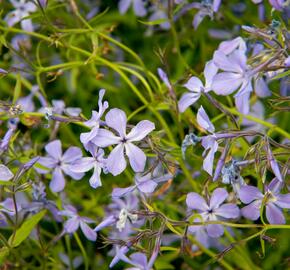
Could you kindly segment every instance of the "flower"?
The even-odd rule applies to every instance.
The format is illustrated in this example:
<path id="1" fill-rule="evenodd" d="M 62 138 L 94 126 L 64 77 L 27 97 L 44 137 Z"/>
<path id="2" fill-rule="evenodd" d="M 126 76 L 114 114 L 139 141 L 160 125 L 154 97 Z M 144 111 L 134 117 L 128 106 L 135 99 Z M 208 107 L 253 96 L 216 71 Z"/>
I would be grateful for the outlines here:
<path id="1" fill-rule="evenodd" d="M 274 178 L 267 187 L 266 185 L 264 189 L 265 190 L 264 195 L 257 187 L 246 185 L 242 186 L 238 194 L 241 201 L 248 205 L 242 208 L 241 212 L 244 217 L 251 220 L 256 220 L 260 217 L 262 202 L 265 206 L 266 210 L 266 217 L 270 224 L 285 224 L 285 219 L 283 213 L 281 209 L 284 208 L 290 209 L 290 193 L 286 194 L 280 194 L 280 191 L 283 185 L 277 178 Z"/>
<path id="2" fill-rule="evenodd" d="M 125 188 L 115 188 L 112 193 L 112 197 L 121 197 L 128 193 L 129 193 L 133 192 L 136 188 L 140 193 L 149 194 L 150 194 L 154 192 L 159 183 L 172 179 L 173 175 L 169 173 L 159 176 L 157 174 L 157 170 L 156 170 L 152 172 L 154 173 L 149 173 L 144 175 L 140 174 L 136 174 L 134 178 L 135 182 L 135 185 Z"/>
<path id="3" fill-rule="evenodd" d="M 91 187 L 96 188 L 101 186 L 102 185 L 100 177 L 102 169 L 104 168 L 105 164 L 104 154 L 104 150 L 99 148 L 95 145 L 91 144 L 92 145 L 88 145 L 88 149 L 92 156 L 93 157 L 85 157 L 77 160 L 75 163 L 71 164 L 70 170 L 75 173 L 83 173 L 88 171 L 92 169 L 94 169 L 93 175 L 91 177 L 89 181 Z"/>
<path id="4" fill-rule="evenodd" d="M 119 2 L 118 9 L 119 7 L 119 12 L 122 14 L 126 13 L 130 6 L 131 5 L 133 4 L 133 8 L 134 12 L 137 16 L 142 17 L 146 15 L 147 13 L 146 9 L 145 8 L 144 2 L 141 0 L 122 0 Z"/>
<path id="5" fill-rule="evenodd" d="M 213 164 L 215 152 L 217 151 L 218 147 L 217 139 L 214 132 L 215 131 L 215 127 L 213 125 L 210 121 L 208 116 L 202 106 L 201 106 L 198 111 L 197 116 L 197 121 L 200 126 L 211 133 L 213 134 L 211 135 L 205 136 L 201 138 L 202 146 L 203 146 L 205 150 L 203 154 L 208 150 L 208 152 L 204 160 L 203 165 L 203 169 L 209 173 L 212 177 L 213 168 Z"/>
<path id="6" fill-rule="evenodd" d="M 216 74 L 218 69 L 214 63 L 213 61 L 208 61 L 210 62 L 207 62 L 204 70 L 205 84 L 204 86 L 200 79 L 194 76 L 190 78 L 188 82 L 184 85 L 190 92 L 183 94 L 179 102 L 178 103 L 179 110 L 180 112 L 184 112 L 188 107 L 196 102 L 200 97 L 203 91 L 208 93 L 211 89 L 212 82 L 213 78 Z"/>
<path id="7" fill-rule="evenodd" d="M 73 233 L 78 230 L 79 226 L 87 239 L 92 241 L 96 241 L 97 236 L 96 232 L 87 225 L 89 223 L 94 223 L 94 221 L 89 218 L 79 216 L 76 209 L 72 206 L 71 205 L 67 205 L 63 208 L 66 210 L 60 211 L 59 210 L 59 215 L 66 216 L 70 218 L 65 222 L 64 227 L 65 232 L 70 234 Z"/>
<path id="8" fill-rule="evenodd" d="M 146 136 L 153 130 L 155 129 L 155 125 L 151 121 L 145 120 L 141 121 L 134 127 L 131 130 L 127 135 L 126 132 L 127 119 L 125 114 L 121 109 L 114 108 L 107 113 L 105 118 L 107 126 L 115 130 L 119 135 L 119 136 L 114 135 L 111 131 L 101 128 L 99 129 L 97 134 L 92 141 L 95 144 L 100 147 L 105 147 L 117 144 L 117 146 L 112 150 L 107 159 L 106 164 L 107 170 L 115 176 L 119 174 L 125 170 L 127 164 L 124 155 L 124 150 L 125 150 L 132 168 L 136 172 L 143 172 L 146 162 L 146 156 L 142 150 L 138 147 L 133 144 L 133 142 L 140 141 Z"/>
<path id="9" fill-rule="evenodd" d="M 86 149 L 88 150 L 88 145 L 89 145 L 91 141 L 97 134 L 99 129 L 100 123 L 100 119 L 108 107 L 109 105 L 107 101 L 102 102 L 105 92 L 104 88 L 99 91 L 99 98 L 98 103 L 99 111 L 92 111 L 92 115 L 91 119 L 83 123 L 87 126 L 91 128 L 91 131 L 89 132 L 81 133 L 80 138 L 81 141 Z"/>
<path id="10" fill-rule="evenodd" d="M 132 233 L 132 227 L 131 223 L 137 222 L 138 216 L 132 212 L 138 210 L 138 198 L 133 194 L 127 194 L 122 198 L 113 197 L 112 202 L 109 206 L 107 213 L 107 217 L 103 219 L 103 221 L 96 226 L 94 230 L 97 232 L 101 230 L 106 227 L 115 225 L 119 233 L 122 232 L 122 240 Z"/>
<path id="11" fill-rule="evenodd" d="M 63 173 L 71 177 L 76 180 L 78 180 L 82 178 L 84 174 L 82 173 L 76 173 L 72 171 L 70 165 L 77 161 L 78 159 L 82 158 L 82 154 L 81 150 L 77 147 L 69 147 L 63 155 L 62 153 L 61 140 L 55 140 L 45 145 L 45 149 L 48 155 L 47 157 L 41 157 L 38 162 L 41 165 L 52 170 L 52 179 L 50 183 L 50 189 L 55 192 L 59 192 L 63 190 L 65 186 L 65 179 Z M 39 173 L 45 173 L 49 170 L 36 168 Z"/>
<path id="12" fill-rule="evenodd" d="M 187 205 L 190 209 L 197 210 L 199 214 L 202 218 L 203 222 L 212 221 L 222 220 L 227 219 L 231 219 L 239 217 L 239 209 L 236 205 L 232 203 L 228 203 L 222 204 L 227 198 L 229 194 L 224 188 L 216 188 L 213 192 L 209 202 L 208 202 L 198 194 L 194 192 L 192 192 L 187 195 L 186 202 Z M 220 224 L 209 224 L 205 226 L 206 230 L 209 236 L 214 238 L 222 236 L 224 232 L 223 226 Z M 198 225 L 196 229 L 203 227 Z"/>
<path id="13" fill-rule="evenodd" d="M 210 1 L 206 0 L 202 0 L 201 3 L 195 2 L 189 5 L 193 8 L 195 8 L 199 10 L 195 15 L 195 16 L 192 23 L 195 29 L 197 29 L 199 25 L 203 20 L 206 16 L 208 16 L 212 19 L 213 19 L 213 15 L 218 11 L 221 3 L 221 0 L 216 0 Z"/>
<path id="14" fill-rule="evenodd" d="M 31 19 L 24 19 L 22 18 L 28 17 L 30 13 L 35 12 L 37 8 L 35 4 L 31 2 L 24 0 L 19 0 L 21 1 L 15 0 L 10 0 L 15 9 L 7 14 L 5 18 L 5 20 L 10 27 L 21 21 L 21 26 L 23 30 L 31 32 L 33 31 L 33 27 Z"/>

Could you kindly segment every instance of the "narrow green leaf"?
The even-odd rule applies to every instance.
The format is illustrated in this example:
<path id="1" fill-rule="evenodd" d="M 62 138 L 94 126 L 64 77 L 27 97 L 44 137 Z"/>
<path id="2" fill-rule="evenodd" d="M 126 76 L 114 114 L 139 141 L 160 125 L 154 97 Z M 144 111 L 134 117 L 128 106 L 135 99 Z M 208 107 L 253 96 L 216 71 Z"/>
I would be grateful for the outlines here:
<path id="1" fill-rule="evenodd" d="M 13 103 L 14 105 L 17 101 L 20 95 L 21 91 L 21 76 L 18 72 L 17 76 L 16 83 L 14 90 Z"/>
<path id="2" fill-rule="evenodd" d="M 13 240 L 13 235 L 11 236 L 10 237 L 8 241 L 11 246 L 12 247 L 16 247 L 20 245 L 30 234 L 31 232 L 46 213 L 46 210 L 44 210 L 32 216 L 24 222 L 21 226 L 16 232 L 14 239 Z"/>
<path id="3" fill-rule="evenodd" d="M 168 22 L 168 19 L 164 18 L 162 19 L 160 19 L 152 21 L 146 21 L 138 20 L 138 22 L 139 22 L 146 25 L 158 25 L 163 23 Z"/>

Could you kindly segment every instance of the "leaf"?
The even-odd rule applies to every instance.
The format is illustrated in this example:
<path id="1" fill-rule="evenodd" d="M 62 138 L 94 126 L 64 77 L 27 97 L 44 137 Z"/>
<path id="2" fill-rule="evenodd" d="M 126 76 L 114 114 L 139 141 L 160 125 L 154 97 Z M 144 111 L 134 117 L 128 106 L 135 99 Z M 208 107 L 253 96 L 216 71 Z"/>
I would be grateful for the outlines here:
<path id="1" fill-rule="evenodd" d="M 167 228 L 173 232 L 174 233 L 180 236 L 182 236 L 182 234 L 173 227 L 171 223 L 167 222 L 166 223 Z"/>
<path id="2" fill-rule="evenodd" d="M 139 22 L 146 25 L 158 25 L 163 23 L 168 22 L 168 19 L 164 18 L 160 19 L 158 19 L 153 21 L 149 21 L 145 22 L 147 21 L 138 20 L 138 22 Z"/>
<path id="3" fill-rule="evenodd" d="M 178 248 L 167 246 L 162 246 L 161 248 L 160 246 L 160 251 L 173 251 L 176 252 L 174 251 L 178 252 L 181 250 Z"/>
<path id="4" fill-rule="evenodd" d="M 279 74 L 271 79 L 271 81 L 274 80 L 281 79 L 282 78 L 290 75 L 290 70 L 286 70 L 288 71 Z"/>
<path id="5" fill-rule="evenodd" d="M 19 72 L 17 75 L 16 84 L 14 90 L 13 103 L 14 105 L 17 101 L 20 95 L 21 91 L 21 76 Z"/>
<path id="6" fill-rule="evenodd" d="M 13 234 L 9 239 L 8 242 L 11 246 L 12 247 L 16 247 L 20 245 L 30 234 L 31 232 L 43 217 L 46 213 L 46 210 L 44 210 L 32 216 L 24 222 L 21 226 L 16 232 L 15 236 L 13 238 Z"/>

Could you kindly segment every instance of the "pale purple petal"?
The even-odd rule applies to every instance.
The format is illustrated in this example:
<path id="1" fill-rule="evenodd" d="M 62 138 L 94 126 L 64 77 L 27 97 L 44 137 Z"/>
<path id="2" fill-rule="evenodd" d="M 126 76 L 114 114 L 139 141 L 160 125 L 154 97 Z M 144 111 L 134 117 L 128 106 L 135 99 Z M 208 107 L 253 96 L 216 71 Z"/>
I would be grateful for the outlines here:
<path id="1" fill-rule="evenodd" d="M 147 12 L 145 8 L 144 3 L 142 0 L 134 0 L 133 3 L 133 8 L 136 15 L 141 17 L 145 16 Z"/>
<path id="2" fill-rule="evenodd" d="M 222 225 L 218 224 L 208 224 L 210 225 L 206 225 L 206 229 L 209 236 L 215 238 L 222 236 L 224 232 L 224 229 Z"/>
<path id="3" fill-rule="evenodd" d="M 146 137 L 151 131 L 155 129 L 155 127 L 154 123 L 148 120 L 145 120 L 141 121 L 134 127 L 132 129 L 128 134 L 126 137 L 127 140 L 132 142 L 133 141 L 139 141 Z"/>
<path id="4" fill-rule="evenodd" d="M 136 187 L 137 186 L 129 186 L 131 187 L 123 188 L 114 188 L 112 193 L 112 197 L 121 197 L 127 194 L 132 192 Z"/>
<path id="5" fill-rule="evenodd" d="M 106 161 L 106 166 L 109 172 L 113 174 L 115 176 L 121 173 L 125 170 L 126 166 L 126 161 L 124 155 L 124 146 L 123 144 L 119 144 L 112 150 Z"/>
<path id="6" fill-rule="evenodd" d="M 213 165 L 215 153 L 217 151 L 218 147 L 218 143 L 215 141 L 214 141 L 212 146 L 208 152 L 208 153 L 205 158 L 203 164 L 203 169 L 207 172 L 212 176 L 213 170 Z M 204 141 L 203 139 L 202 144 L 204 147 Z"/>
<path id="7" fill-rule="evenodd" d="M 116 218 L 112 215 L 106 218 L 99 224 L 97 224 L 99 225 L 95 227 L 94 231 L 97 231 L 95 232 L 99 231 L 104 228 L 112 225 L 116 222 Z"/>
<path id="8" fill-rule="evenodd" d="M 158 184 L 155 182 L 151 180 L 147 180 L 147 181 L 140 182 L 137 186 L 137 188 L 138 188 L 140 192 L 146 193 L 150 193 L 154 192 L 154 191 L 156 188 Z"/>
<path id="9" fill-rule="evenodd" d="M 115 256 L 112 260 L 109 266 L 111 269 L 114 266 L 121 260 L 127 263 L 130 263 L 129 257 L 128 259 L 125 255 L 129 250 L 127 246 L 123 246 L 121 247 L 117 246 L 116 249 L 116 254 Z"/>
<path id="10" fill-rule="evenodd" d="M 236 96 L 235 99 L 235 104 L 239 112 L 243 113 L 244 114 L 248 114 L 250 109 L 250 92 L 247 92 L 242 95 Z"/>
<path id="11" fill-rule="evenodd" d="M 206 15 L 207 17 L 207 13 L 206 13 L 201 10 L 202 11 L 199 11 L 195 14 L 192 24 L 195 30 L 197 29 L 199 25 L 203 20 Z"/>
<path id="12" fill-rule="evenodd" d="M 119 2 L 118 9 L 119 7 L 119 12 L 122 14 L 126 13 L 130 6 L 131 2 L 131 0 L 122 0 Z"/>
<path id="13" fill-rule="evenodd" d="M 184 93 L 178 103 L 178 108 L 181 113 L 185 111 L 187 108 L 193 104 L 200 98 L 201 94 L 199 93 Z"/>
<path id="14" fill-rule="evenodd" d="M 99 127 L 100 126 L 96 126 L 92 128 L 90 132 L 82 133 L 80 135 L 80 140 L 84 145 L 88 143 L 95 138 L 98 133 Z"/>
<path id="15" fill-rule="evenodd" d="M 76 160 L 81 158 L 82 156 L 82 152 L 80 148 L 76 147 L 69 147 L 65 152 L 63 156 L 62 157 L 62 161 L 64 161 L 66 163 L 71 163 Z"/>
<path id="16" fill-rule="evenodd" d="M 199 78 L 195 77 L 191 77 L 186 84 L 182 85 L 185 87 L 190 91 L 198 93 L 200 93 L 203 87 L 203 84 Z"/>
<path id="17" fill-rule="evenodd" d="M 220 216 L 226 218 L 238 218 L 240 214 L 240 211 L 237 205 L 231 203 L 228 203 L 221 205 L 219 208 L 214 211 L 215 215 Z"/>
<path id="18" fill-rule="evenodd" d="M 267 220 L 268 220 L 270 224 L 284 224 L 286 223 L 285 218 L 281 209 L 274 205 L 276 204 L 273 203 L 268 203 L 266 206 L 266 214 Z"/>
<path id="19" fill-rule="evenodd" d="M 213 11 L 216 12 L 218 11 L 221 3 L 221 0 L 214 0 L 213 3 Z"/>
<path id="20" fill-rule="evenodd" d="M 0 167 L 0 180 L 3 181 L 7 181 L 11 180 L 14 176 L 14 175 L 9 169 L 9 168 L 4 165 L 1 164 Z"/>
<path id="21" fill-rule="evenodd" d="M 255 200 L 259 199 L 263 199 L 263 195 L 260 190 L 257 187 L 245 185 L 241 187 L 238 193 L 238 195 L 240 199 L 243 203 L 248 204 Z"/>
<path id="22" fill-rule="evenodd" d="M 216 130 L 215 129 L 203 107 L 201 106 L 198 111 L 197 114 L 197 121 L 200 126 L 204 129 L 212 133 Z"/>
<path id="23" fill-rule="evenodd" d="M 107 113 L 105 118 L 106 122 L 107 125 L 117 131 L 122 138 L 125 138 L 126 134 L 126 129 L 127 119 L 126 114 L 122 110 L 115 108 L 113 109 L 112 109 Z"/>
<path id="24" fill-rule="evenodd" d="M 232 40 L 226 41 L 222 41 L 224 42 L 220 43 L 218 50 L 223 52 L 223 53 L 227 55 L 231 53 L 236 49 L 237 49 L 241 50 L 245 52 L 247 48 L 246 49 L 246 44 L 244 40 L 240 37 L 238 37 Z"/>
<path id="25" fill-rule="evenodd" d="M 134 172 L 143 172 L 145 167 L 146 161 L 146 156 L 142 150 L 138 147 L 133 144 L 128 142 L 128 143 L 125 144 L 126 154 L 128 156 L 130 164 Z"/>
<path id="26" fill-rule="evenodd" d="M 69 219 L 64 223 L 64 228 L 67 233 L 74 233 L 79 227 L 79 221 L 78 217 L 74 217 Z"/>
<path id="27" fill-rule="evenodd" d="M 28 32 L 33 32 L 34 29 L 33 26 L 31 19 L 25 19 L 21 21 L 21 25 L 22 29 Z M 26 16 L 22 16 L 25 17 L 29 15 L 29 14 L 24 15 Z"/>
<path id="28" fill-rule="evenodd" d="M 286 208 L 290 209 L 290 195 L 289 193 L 287 194 L 280 194 L 275 196 L 277 200 L 274 202 L 273 203 L 281 208 Z"/>
<path id="29" fill-rule="evenodd" d="M 258 77 L 255 81 L 255 93 L 256 93 L 258 97 L 266 97 L 271 96 L 272 93 L 271 92 L 268 87 L 267 83 L 266 82 L 263 77 Z"/>
<path id="30" fill-rule="evenodd" d="M 94 166 L 95 160 L 96 162 L 95 158 L 91 157 L 85 157 L 78 160 L 70 166 L 70 170 L 77 173 L 81 173 L 86 172 L 92 169 Z"/>
<path id="31" fill-rule="evenodd" d="M 95 163 L 94 167 L 94 171 L 93 174 L 89 180 L 90 185 L 94 188 L 98 188 L 98 187 L 102 186 L 100 175 L 101 175 L 101 171 L 102 169 L 98 163 Z"/>
<path id="32" fill-rule="evenodd" d="M 230 72 L 239 73 L 243 71 L 243 69 L 241 69 L 240 63 L 234 58 L 230 58 L 221 51 L 215 51 L 214 55 L 213 60 L 217 67 L 225 71 Z M 234 63 L 233 61 L 234 59 Z"/>
<path id="33" fill-rule="evenodd" d="M 50 189 L 54 192 L 59 192 L 63 190 L 65 186 L 65 180 L 62 172 L 60 168 L 56 167 L 58 168 L 55 168 L 52 174 L 52 179 L 49 186 L 50 186 Z"/>
<path id="34" fill-rule="evenodd" d="M 164 83 L 167 87 L 169 89 L 171 89 L 171 85 L 167 75 L 161 68 L 158 68 L 157 71 L 159 76 Z"/>
<path id="35" fill-rule="evenodd" d="M 192 192 L 188 194 L 186 198 L 186 203 L 188 207 L 194 210 L 207 211 L 209 208 L 206 202 L 203 197 L 202 197 L 198 194 L 194 192 Z"/>
<path id="36" fill-rule="evenodd" d="M 97 235 L 98 234 L 85 223 L 86 222 L 81 221 L 80 224 L 81 229 L 84 234 L 88 240 L 95 241 L 96 241 Z"/>
<path id="37" fill-rule="evenodd" d="M 142 269 L 146 269 L 147 265 L 147 259 L 146 255 L 140 252 L 135 253 L 131 254 L 130 258 L 132 261 L 131 263 L 134 265 L 139 267 L 142 266 L 141 270 Z"/>
<path id="38" fill-rule="evenodd" d="M 121 140 L 120 137 L 115 136 L 111 131 L 104 129 L 98 129 L 98 133 L 97 134 L 92 140 L 92 142 L 96 145 L 100 147 L 106 147 L 111 145 L 118 144 L 120 141 Z"/>
<path id="39" fill-rule="evenodd" d="M 228 196 L 228 192 L 223 188 L 216 188 L 213 192 L 211 197 L 209 207 L 210 205 L 210 209 L 218 208 L 220 205 L 221 204 L 225 201 Z"/>
<path id="40" fill-rule="evenodd" d="M 241 209 L 241 212 L 244 217 L 251 220 L 257 220 L 260 216 L 260 214 L 261 200 L 257 200 L 253 202 L 246 206 Z"/>
<path id="41" fill-rule="evenodd" d="M 221 72 L 214 76 L 212 84 L 212 89 L 216 94 L 221 95 L 228 95 L 232 93 L 240 87 L 243 82 L 243 78 L 240 74 L 236 73 L 226 72 Z"/>
<path id="42" fill-rule="evenodd" d="M 211 60 L 206 63 L 204 71 L 205 82 L 205 91 L 208 92 L 210 90 L 212 82 L 214 77 L 217 73 L 218 69 L 216 65 L 215 65 L 213 60 Z"/>
<path id="43" fill-rule="evenodd" d="M 46 152 L 52 157 L 57 160 L 61 160 L 62 155 L 61 142 L 60 140 L 55 140 L 51 142 L 46 145 L 45 148 Z"/>

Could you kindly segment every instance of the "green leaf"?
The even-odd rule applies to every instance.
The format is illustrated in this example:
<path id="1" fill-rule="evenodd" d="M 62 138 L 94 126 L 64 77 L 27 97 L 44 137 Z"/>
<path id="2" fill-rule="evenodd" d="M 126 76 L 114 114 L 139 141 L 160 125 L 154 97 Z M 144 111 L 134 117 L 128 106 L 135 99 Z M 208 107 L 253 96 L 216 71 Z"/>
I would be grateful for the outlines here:
<path id="1" fill-rule="evenodd" d="M 152 21 L 146 21 L 138 20 L 138 22 L 139 22 L 146 25 L 158 25 L 169 21 L 167 20 L 169 19 L 163 18 L 161 19 L 160 19 Z"/>
<path id="2" fill-rule="evenodd" d="M 10 186 L 11 185 L 15 185 L 15 183 L 10 181 L 1 181 L 0 179 L 0 185 L 6 185 Z"/>
<path id="3" fill-rule="evenodd" d="M 21 76 L 19 73 L 17 74 L 16 85 L 14 89 L 13 103 L 14 105 L 17 101 L 20 95 L 21 91 Z"/>
<path id="4" fill-rule="evenodd" d="M 160 251 L 171 251 L 178 252 L 181 250 L 178 248 L 167 246 L 162 246 L 161 248 L 160 246 Z"/>
<path id="5" fill-rule="evenodd" d="M 31 232 L 43 217 L 46 213 L 46 210 L 44 210 L 32 216 L 24 222 L 21 226 L 16 232 L 15 236 L 13 238 L 13 234 L 9 239 L 8 242 L 9 243 L 11 247 L 16 247 L 20 245 L 30 234 Z"/>
<path id="6" fill-rule="evenodd" d="M 288 71 L 279 74 L 271 79 L 271 80 L 275 80 L 280 79 L 282 78 L 290 75 L 290 70 L 286 70 Z"/>
<path id="7" fill-rule="evenodd" d="M 168 229 L 177 235 L 182 236 L 182 233 L 181 233 L 174 228 L 171 223 L 167 222 L 166 221 L 166 225 Z"/>

